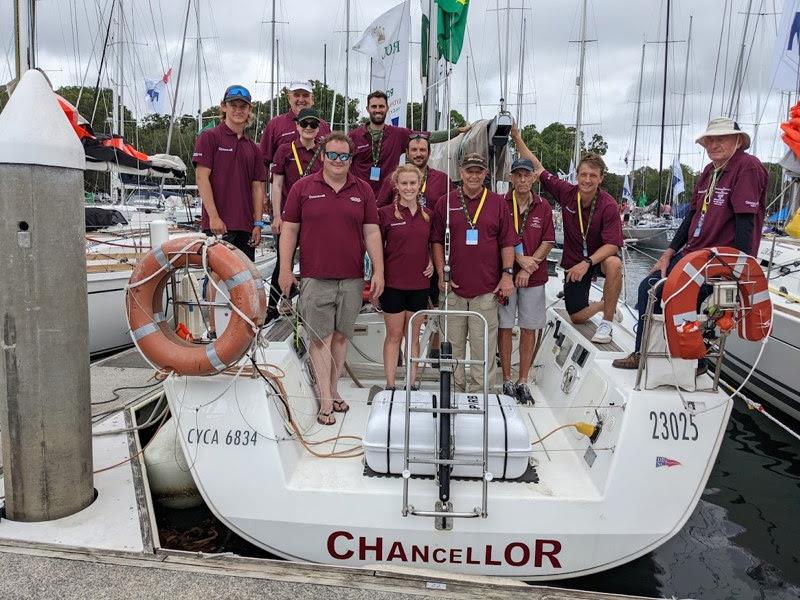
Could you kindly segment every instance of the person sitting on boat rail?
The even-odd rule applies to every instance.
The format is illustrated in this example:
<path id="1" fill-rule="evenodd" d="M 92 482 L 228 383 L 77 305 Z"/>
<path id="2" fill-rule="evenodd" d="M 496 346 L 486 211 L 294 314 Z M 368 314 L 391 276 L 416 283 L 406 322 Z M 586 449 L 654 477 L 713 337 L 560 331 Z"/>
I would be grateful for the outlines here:
<path id="1" fill-rule="evenodd" d="M 405 164 L 398 167 L 392 175 L 393 185 L 396 192 L 392 203 L 379 209 L 379 221 L 384 247 L 384 266 L 385 288 L 380 298 L 386 329 L 383 351 L 384 368 L 388 389 L 396 388 L 396 376 L 400 347 L 411 317 L 416 312 L 428 308 L 429 280 L 434 270 L 430 254 L 431 210 L 421 204 L 419 198 L 423 175 L 414 164 Z M 423 319 L 416 319 L 412 334 L 411 357 L 418 357 L 420 352 L 419 334 Z M 405 383 L 413 389 L 419 389 L 416 383 L 417 363 L 411 363 L 411 381 Z"/>
<path id="2" fill-rule="evenodd" d="M 202 201 L 201 229 L 208 235 L 219 235 L 244 252 L 251 260 L 255 260 L 255 248 L 260 242 L 261 228 L 254 223 L 260 220 L 265 199 L 264 186 L 266 171 L 261 153 L 257 145 L 246 136 L 245 129 L 252 121 L 252 99 L 249 91 L 241 85 L 231 85 L 226 91 L 220 105 L 223 121 L 215 127 L 204 131 L 197 138 L 192 159 L 196 169 L 196 181 Z"/>
<path id="3" fill-rule="evenodd" d="M 386 123 L 386 117 L 389 109 L 387 93 L 379 90 L 370 93 L 367 98 L 368 124 L 355 129 L 350 133 L 355 146 L 355 155 L 353 161 L 353 173 L 370 184 L 375 194 L 378 195 L 382 185 L 399 164 L 400 157 L 406 150 L 411 139 L 415 132 L 407 128 L 394 126 Z M 441 142 L 469 130 L 471 126 L 467 126 L 430 133 L 429 138 L 432 143 Z"/>
<path id="4" fill-rule="evenodd" d="M 706 150 L 711 161 L 704 169 L 696 181 L 690 209 L 675 234 L 671 243 L 639 285 L 637 304 L 639 315 L 635 349 L 629 356 L 613 361 L 613 366 L 625 369 L 638 368 L 649 289 L 669 273 L 682 256 L 689 252 L 709 247 L 722 246 L 733 247 L 751 256 L 758 252 L 766 209 L 767 171 L 759 159 L 744 152 L 750 147 L 750 136 L 739 128 L 739 124 L 726 116 L 710 120 L 705 132 L 695 140 Z M 655 302 L 654 312 L 661 312 L 661 302 Z M 701 291 L 702 300 L 708 296 Z M 661 299 L 661 289 L 657 297 Z"/>
<path id="5" fill-rule="evenodd" d="M 271 193 L 272 213 L 271 229 L 275 238 L 275 247 L 279 253 L 280 245 L 279 241 L 282 223 L 282 211 L 290 190 L 297 181 L 320 170 L 322 166 L 320 155 L 321 149 L 317 141 L 321 139 L 321 118 L 315 108 L 302 108 L 295 119 L 297 137 L 289 143 L 281 144 L 273 156 Z M 280 259 L 278 255 L 271 279 L 267 318 L 268 322 L 278 316 L 277 306 L 280 295 L 279 283 Z"/>
<path id="6" fill-rule="evenodd" d="M 555 231 L 551 208 L 548 202 L 531 191 L 536 180 L 533 163 L 529 159 L 519 158 L 511 165 L 511 179 L 512 189 L 505 197 L 511 212 L 514 228 L 519 237 L 519 243 L 515 249 L 515 291 L 510 295 L 508 304 L 499 306 L 499 321 L 498 342 L 503 380 L 503 393 L 517 398 L 520 403 L 533 403 L 533 398 L 527 383 L 539 336 L 546 323 L 546 305 L 544 285 L 548 279 L 546 257 L 555 244 Z M 516 385 L 511 377 L 512 330 L 516 323 L 520 328 L 519 353 L 519 371 Z"/>
<path id="7" fill-rule="evenodd" d="M 348 339 L 354 334 L 355 322 L 362 305 L 364 266 L 363 256 L 365 248 L 372 262 L 373 275 L 370 288 L 374 300 L 381 296 L 384 286 L 382 244 L 374 195 L 369 185 L 350 173 L 353 143 L 343 132 L 333 132 L 322 141 L 322 170 L 296 183 L 288 195 L 281 228 L 279 285 L 283 294 L 288 296 L 293 285 L 298 284 L 292 270 L 292 260 L 299 236 L 301 283 L 298 309 L 311 340 L 310 357 L 315 377 L 320 408 L 317 420 L 327 426 L 336 422 L 333 412 L 345 413 L 350 408 L 339 394 L 337 384 L 346 356 Z"/>
<path id="8" fill-rule="evenodd" d="M 484 185 L 487 168 L 485 160 L 479 153 L 469 153 L 463 159 L 460 167 L 461 185 L 436 204 L 431 238 L 434 263 L 440 279 L 439 286 L 443 294 L 445 290 L 444 272 L 445 260 L 444 248 L 447 213 L 450 213 L 450 278 L 447 300 L 449 309 L 479 312 L 488 322 L 488 375 L 487 388 L 491 389 L 495 381 L 498 316 L 495 293 L 502 302 L 514 292 L 513 273 L 514 249 L 519 240 L 514 230 L 510 213 L 502 196 L 489 191 Z M 448 317 L 448 334 L 455 359 L 464 359 L 469 338 L 471 360 L 484 359 L 483 323 L 476 318 Z M 456 367 L 454 377 L 456 391 L 482 392 L 484 385 L 482 369 L 477 365 L 470 368 L 469 384 L 467 385 L 463 366 Z M 444 295 L 439 305 L 444 306 Z"/>
<path id="9" fill-rule="evenodd" d="M 600 188 L 606 169 L 605 163 L 599 155 L 592 153 L 584 153 L 577 166 L 577 185 L 562 180 L 545 170 L 541 163 L 525 145 L 515 125 L 512 129 L 512 137 L 521 156 L 532 161 L 544 189 L 550 193 L 561 206 L 564 232 L 564 245 L 561 265 L 566 271 L 564 289 L 564 297 L 566 309 L 573 323 L 578 324 L 588 321 L 595 315 L 602 313 L 602 319 L 592 339 L 596 343 L 612 343 L 612 325 L 622 285 L 622 262 L 618 255 L 623 243 L 622 225 L 614 198 Z M 590 303 L 589 294 L 592 280 L 599 276 L 605 277 L 602 300 Z"/>

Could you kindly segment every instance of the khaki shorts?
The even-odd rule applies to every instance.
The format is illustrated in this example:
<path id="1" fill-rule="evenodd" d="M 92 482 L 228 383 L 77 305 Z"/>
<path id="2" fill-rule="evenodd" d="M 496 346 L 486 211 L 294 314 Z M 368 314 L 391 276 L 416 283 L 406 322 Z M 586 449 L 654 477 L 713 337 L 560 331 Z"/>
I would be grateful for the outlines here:
<path id="1" fill-rule="evenodd" d="M 546 323 L 546 310 L 545 285 L 534 286 L 536 287 L 517 288 L 509 298 L 507 306 L 499 306 L 498 311 L 500 329 L 512 329 L 516 323 L 520 328 L 532 330 L 543 329 Z"/>
<path id="2" fill-rule="evenodd" d="M 298 302 L 298 308 L 306 329 L 310 336 L 316 340 L 323 340 L 336 331 L 349 338 L 353 336 L 356 319 L 362 305 L 362 292 L 364 285 L 363 279 L 324 279 L 302 278 L 300 286 L 300 294 Z"/>

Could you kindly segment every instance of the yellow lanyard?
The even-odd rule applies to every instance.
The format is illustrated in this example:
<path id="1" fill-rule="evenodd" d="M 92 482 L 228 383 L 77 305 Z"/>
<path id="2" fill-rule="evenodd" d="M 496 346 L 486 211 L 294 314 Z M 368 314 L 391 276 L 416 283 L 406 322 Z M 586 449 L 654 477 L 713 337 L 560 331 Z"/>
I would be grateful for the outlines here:
<path id="1" fill-rule="evenodd" d="M 519 234 L 519 214 L 518 205 L 516 197 L 516 192 L 512 190 L 512 202 L 513 208 L 514 224 L 515 232 Z"/>
<path id="2" fill-rule="evenodd" d="M 718 176 L 720 172 L 718 169 L 714 169 L 709 186 L 704 195 L 703 201 L 701 209 L 701 214 L 705 215 L 708 209 L 709 201 L 715 190 L 718 179 Z"/>
<path id="3" fill-rule="evenodd" d="M 426 190 L 427 180 L 427 172 L 426 172 L 422 185 L 420 194 L 424 194 Z"/>
<path id="4" fill-rule="evenodd" d="M 487 196 L 488 190 L 484 187 L 483 193 L 474 217 L 471 223 L 472 227 L 474 228 L 478 221 L 478 219 L 483 207 Z"/>
<path id="5" fill-rule="evenodd" d="M 595 209 L 595 205 L 597 197 L 599 190 L 592 199 L 592 204 L 590 209 L 589 220 L 585 232 L 582 216 L 582 208 L 581 195 L 578 191 L 577 198 L 577 210 L 579 218 L 579 223 L 582 237 L 585 241 L 588 235 L 588 227 L 590 226 L 593 215 Z"/>
<path id="6" fill-rule="evenodd" d="M 291 144 L 292 151 L 299 175 L 302 177 L 304 174 L 303 168 L 302 168 L 294 140 Z"/>

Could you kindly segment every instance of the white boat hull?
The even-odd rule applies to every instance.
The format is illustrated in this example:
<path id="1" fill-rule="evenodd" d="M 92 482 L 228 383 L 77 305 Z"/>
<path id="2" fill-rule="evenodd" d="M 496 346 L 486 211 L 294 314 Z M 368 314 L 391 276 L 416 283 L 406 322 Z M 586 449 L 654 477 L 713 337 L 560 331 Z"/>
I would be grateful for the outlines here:
<path id="1" fill-rule="evenodd" d="M 352 565 L 397 564 L 476 574 L 507 576 L 527 580 L 561 579 L 602 571 L 634 559 L 658 547 L 679 531 L 696 506 L 714 463 L 730 413 L 731 401 L 721 394 L 702 391 L 684 395 L 695 404 L 691 413 L 671 388 L 634 392 L 632 372 L 610 369 L 610 360 L 622 354 L 598 349 L 551 308 L 549 321 L 560 321 L 558 341 L 549 328 L 536 362 L 535 407 L 519 406 L 534 441 L 564 423 L 602 419 L 604 428 L 594 443 L 570 429 L 558 431 L 535 448 L 530 461 L 536 472 L 533 479 L 490 482 L 486 518 L 455 518 L 451 531 L 437 530 L 431 517 L 402 516 L 402 478 L 367 473 L 361 459 L 314 458 L 286 429 L 282 403 L 261 378 L 223 376 L 211 378 L 169 377 L 164 384 L 180 443 L 202 496 L 215 515 L 240 536 L 281 557 L 322 563 Z M 317 407 L 305 366 L 285 341 L 272 341 L 257 359 L 279 374 L 297 424 L 318 453 L 361 445 L 349 437 L 324 442 L 324 438 L 362 435 L 369 411 L 366 390 L 340 383 L 340 390 L 352 407 L 333 428 L 315 425 Z M 481 506 L 481 481 L 454 480 L 451 497 L 454 511 L 469 511 Z M 437 499 L 438 486 L 430 479 L 411 479 L 409 503 L 420 510 L 432 510 Z M 631 336 L 618 329 L 615 339 L 632 345 Z M 576 362 L 578 344 L 588 353 L 582 365 Z"/>

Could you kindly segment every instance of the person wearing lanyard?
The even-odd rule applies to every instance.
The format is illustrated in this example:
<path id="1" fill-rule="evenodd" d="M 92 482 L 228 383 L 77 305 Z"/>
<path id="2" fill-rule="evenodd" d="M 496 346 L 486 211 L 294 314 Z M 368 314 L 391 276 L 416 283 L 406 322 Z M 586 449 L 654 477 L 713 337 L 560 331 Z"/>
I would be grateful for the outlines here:
<path id="1" fill-rule="evenodd" d="M 400 159 L 415 132 L 407 128 L 394 126 L 386 123 L 386 118 L 388 111 L 388 95 L 382 91 L 374 91 L 367 96 L 368 124 L 354 129 L 350 135 L 355 145 L 355 155 L 353 159 L 353 171 L 356 176 L 369 183 L 377 197 L 383 184 L 399 164 Z M 432 143 L 442 142 L 470 129 L 470 125 L 431 133 L 429 137 Z"/>
<path id="2" fill-rule="evenodd" d="M 419 199 L 422 175 L 419 169 L 410 163 L 397 167 L 392 176 L 397 193 L 394 202 L 378 211 L 379 221 L 384 247 L 385 289 L 379 300 L 386 326 L 386 333 L 383 351 L 384 368 L 387 382 L 387 389 L 394 389 L 400 347 L 411 317 L 415 312 L 426 309 L 428 305 L 429 281 L 433 271 L 429 245 L 431 226 L 431 211 L 420 204 Z M 412 335 L 411 357 L 418 357 L 420 351 L 419 334 L 423 321 L 417 318 Z M 419 389 L 416 383 L 417 363 L 411 363 L 411 381 L 406 383 L 413 389 Z"/>
<path id="3" fill-rule="evenodd" d="M 275 249 L 279 252 L 282 221 L 282 210 L 291 189 L 296 182 L 305 177 L 320 170 L 322 165 L 318 143 L 321 131 L 320 127 L 321 119 L 315 108 L 303 108 L 295 118 L 297 137 L 292 141 L 279 146 L 273 158 L 271 197 L 273 218 L 271 226 L 275 239 Z M 267 321 L 277 318 L 278 314 L 277 306 L 280 295 L 278 284 L 280 271 L 280 258 L 278 254 L 271 280 Z"/>
<path id="4" fill-rule="evenodd" d="M 251 93 L 241 85 L 232 85 L 227 88 L 220 105 L 223 121 L 215 127 L 204 131 L 197 138 L 192 159 L 196 169 L 196 181 L 202 202 L 201 228 L 206 234 L 220 236 L 244 252 L 253 261 L 255 257 L 255 248 L 260 242 L 261 227 L 255 224 L 261 218 L 264 200 L 264 183 L 266 179 L 266 172 L 260 150 L 256 144 L 247 137 L 244 129 L 253 121 Z"/>
<path id="5" fill-rule="evenodd" d="M 480 312 L 488 324 L 488 390 L 495 386 L 498 318 L 496 301 L 504 302 L 514 291 L 513 279 L 514 248 L 519 242 L 511 221 L 511 215 L 502 196 L 488 191 L 484 184 L 487 168 L 485 160 L 480 154 L 470 153 L 465 156 L 460 166 L 461 187 L 455 189 L 435 205 L 431 238 L 434 263 L 440 279 L 440 291 L 445 292 L 444 270 L 445 262 L 444 246 L 448 211 L 450 215 L 450 277 L 447 301 L 449 309 Z M 455 359 L 464 359 L 466 352 L 466 344 L 469 339 L 471 359 L 483 359 L 484 333 L 483 322 L 476 318 L 448 317 L 448 334 Z M 476 366 L 470 368 L 469 383 L 462 365 L 455 369 L 454 382 L 457 391 L 482 392 L 484 385 L 482 368 Z M 440 306 L 445 301 L 442 295 Z"/>
<path id="6" fill-rule="evenodd" d="M 422 185 L 420 191 L 420 203 L 433 210 L 437 201 L 448 192 L 448 186 L 451 190 L 454 186 L 448 181 L 447 174 L 428 165 L 430 154 L 430 143 L 429 136 L 425 133 L 413 133 L 410 137 L 405 154 L 407 163 L 415 165 L 422 173 Z M 388 177 L 383 183 L 376 197 L 377 203 L 379 208 L 393 203 L 396 190 L 391 177 Z"/>
<path id="7" fill-rule="evenodd" d="M 546 323 L 546 305 L 544 284 L 548 281 L 546 257 L 555 244 L 555 233 L 551 206 L 531 190 L 536 180 L 533 163 L 528 159 L 518 158 L 511 165 L 511 178 L 512 190 L 506 197 L 513 219 L 514 229 L 520 238 L 515 250 L 515 289 L 509 298 L 508 305 L 499 305 L 498 312 L 499 327 L 498 342 L 503 380 L 503 393 L 516 398 L 521 403 L 533 404 L 533 398 L 527 383 L 539 336 Z M 511 376 L 512 330 L 516 323 L 520 328 L 519 353 L 519 374 L 515 384 Z"/>
<path id="8" fill-rule="evenodd" d="M 706 151 L 711 161 L 697 178 L 690 209 L 677 230 L 669 247 L 654 264 L 649 275 L 639 284 L 637 306 L 639 318 L 634 352 L 624 358 L 613 361 L 613 366 L 625 369 L 637 369 L 639 363 L 645 312 L 650 288 L 669 273 L 677 262 L 688 252 L 715 246 L 729 246 L 751 255 L 757 254 L 766 210 L 767 170 L 757 158 L 744 152 L 750 145 L 750 137 L 731 118 L 721 117 L 710 121 L 705 131 L 696 140 Z M 705 285 L 701 290 L 699 300 L 704 300 L 710 291 Z M 654 311 L 661 313 L 661 302 L 655 302 Z M 701 371 L 707 367 L 703 362 L 699 367 Z"/>
<path id="9" fill-rule="evenodd" d="M 564 296 L 565 307 L 573 324 L 585 323 L 599 313 L 603 316 L 590 341 L 600 344 L 612 343 L 612 320 L 621 320 L 621 314 L 616 311 L 622 284 L 622 262 L 618 255 L 623 244 L 622 227 L 615 199 L 600 188 L 606 169 L 602 157 L 593 153 L 584 153 L 577 166 L 577 185 L 564 181 L 546 171 L 541 163 L 525 145 L 515 124 L 512 128 L 512 137 L 521 156 L 531 160 L 544 189 L 552 195 L 561 206 L 564 232 L 564 245 L 561 264 L 565 271 Z M 589 302 L 589 296 L 592 280 L 600 276 L 604 277 L 602 301 Z"/>

